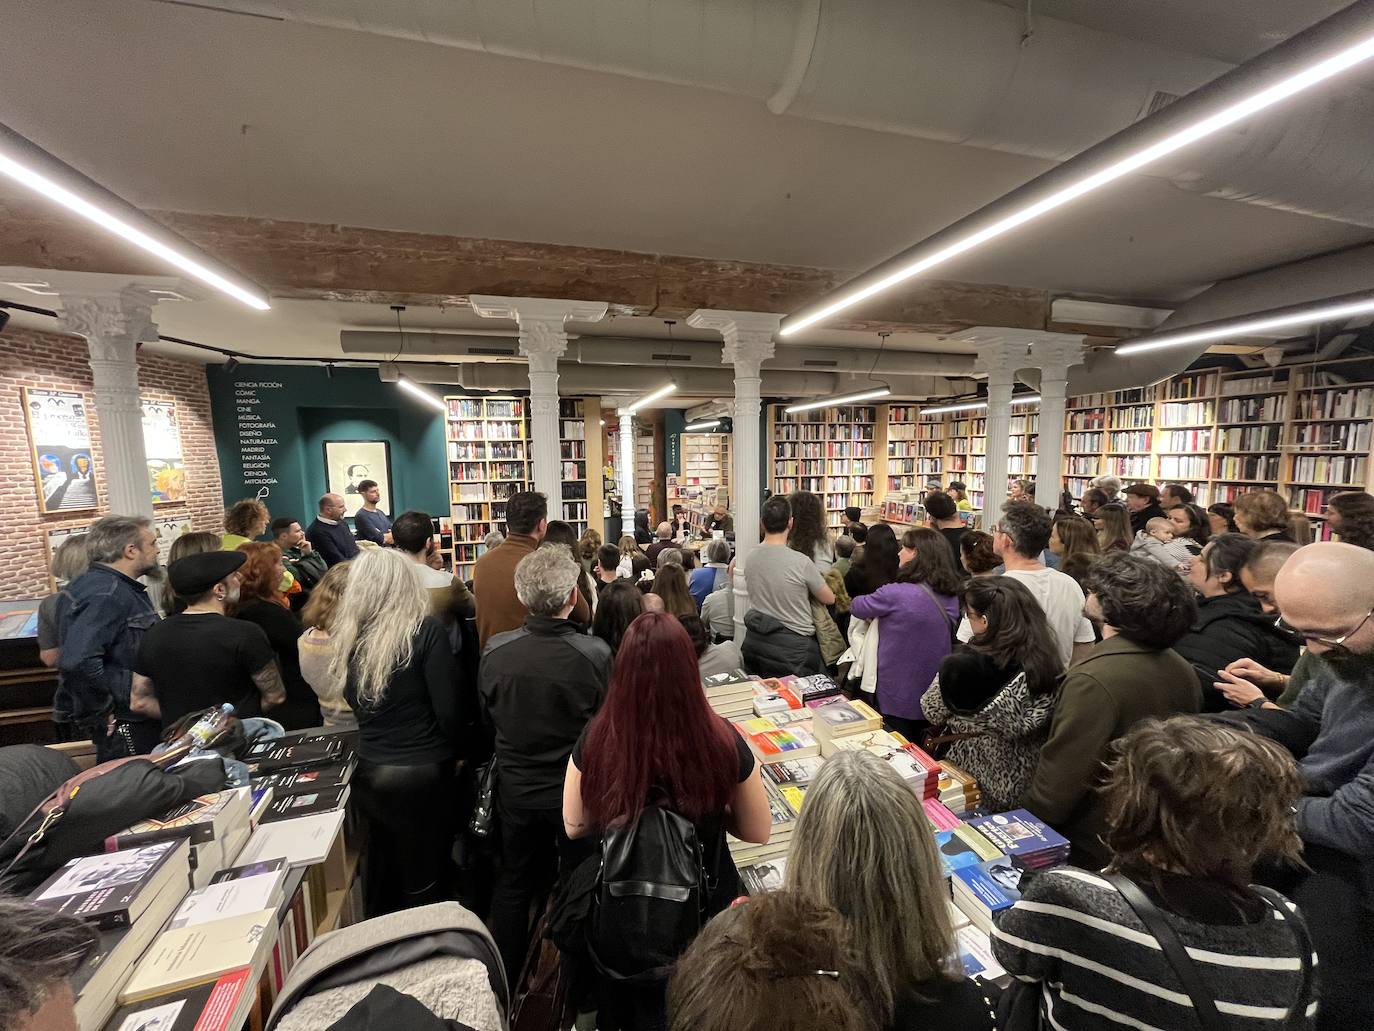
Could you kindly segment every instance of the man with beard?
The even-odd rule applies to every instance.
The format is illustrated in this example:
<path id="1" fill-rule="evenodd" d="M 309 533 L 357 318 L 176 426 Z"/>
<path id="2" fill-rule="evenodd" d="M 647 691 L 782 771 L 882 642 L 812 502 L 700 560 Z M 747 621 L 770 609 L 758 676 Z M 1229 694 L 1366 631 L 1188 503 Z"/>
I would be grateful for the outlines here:
<path id="1" fill-rule="evenodd" d="M 272 647 L 261 626 L 225 616 L 225 607 L 237 602 L 239 595 L 239 569 L 248 557 L 241 551 L 188 555 L 170 565 L 167 576 L 175 593 L 189 602 L 185 611 L 161 621 L 144 634 L 135 669 L 146 680 L 134 680 L 133 707 L 136 712 L 161 719 L 164 730 L 188 714 L 229 702 L 240 717 L 259 715 L 285 700 L 285 689 Z"/>
<path id="2" fill-rule="evenodd" d="M 1275 579 L 1274 596 L 1285 623 L 1304 640 L 1310 653 L 1322 658 L 1289 710 L 1263 707 L 1231 716 L 1292 750 L 1308 786 L 1295 811 L 1296 828 L 1303 840 L 1306 871 L 1291 871 L 1276 884 L 1304 911 L 1320 961 L 1322 997 L 1317 1026 L 1322 1031 L 1374 1025 L 1374 901 L 1374 707 L 1374 552 L 1343 543 L 1320 543 L 1299 549 L 1283 566 Z"/>

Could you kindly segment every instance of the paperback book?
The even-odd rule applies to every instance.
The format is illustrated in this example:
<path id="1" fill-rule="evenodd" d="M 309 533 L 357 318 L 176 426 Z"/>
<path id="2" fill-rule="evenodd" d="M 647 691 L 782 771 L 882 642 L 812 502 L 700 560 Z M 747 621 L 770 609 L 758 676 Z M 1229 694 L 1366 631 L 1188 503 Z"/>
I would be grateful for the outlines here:
<path id="1" fill-rule="evenodd" d="M 1064 837 L 1027 811 L 1022 809 L 969 820 L 970 826 L 978 830 L 1003 853 L 1011 857 L 1026 869 L 1043 869 L 1067 862 L 1071 844 Z"/>
<path id="2" fill-rule="evenodd" d="M 261 970 L 271 946 L 276 919 L 275 908 L 266 909 L 200 924 L 165 930 L 155 941 L 137 965 L 120 995 L 121 1004 L 136 1003 L 203 984 L 215 982 L 222 976 L 242 968 Z"/>
<path id="3" fill-rule="evenodd" d="M 265 824 L 328 812 L 342 808 L 347 802 L 350 789 L 348 784 L 340 787 L 313 792 L 286 795 L 274 800 L 267 808 L 261 822 Z"/>
<path id="4" fill-rule="evenodd" d="M 185 840 L 162 841 L 124 851 L 72 859 L 29 895 L 30 900 L 40 906 L 83 919 L 101 929 L 123 927 L 135 923 L 161 893 L 179 889 L 184 896 L 189 880 L 189 845 Z"/>
<path id="5" fill-rule="evenodd" d="M 118 1009 L 107 1026 L 107 1031 L 236 1031 L 243 1026 L 257 997 L 257 985 L 251 968 L 243 967 L 220 976 L 215 981 L 152 998 Z"/>

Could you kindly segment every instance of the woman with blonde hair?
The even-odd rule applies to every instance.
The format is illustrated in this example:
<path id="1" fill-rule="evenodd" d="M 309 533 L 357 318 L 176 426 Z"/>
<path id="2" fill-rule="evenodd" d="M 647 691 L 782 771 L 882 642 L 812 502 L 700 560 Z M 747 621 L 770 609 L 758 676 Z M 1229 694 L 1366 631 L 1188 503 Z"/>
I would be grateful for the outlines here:
<path id="1" fill-rule="evenodd" d="M 1093 521 L 1098 530 L 1098 539 L 1101 552 L 1105 554 L 1114 551 L 1129 551 L 1134 538 L 1130 525 L 1130 518 L 1124 508 L 1109 504 L 1094 512 Z"/>
<path id="2" fill-rule="evenodd" d="M 289 731 L 319 726 L 321 715 L 318 700 L 301 673 L 297 643 L 302 631 L 300 619 L 290 609 L 285 596 L 279 588 L 284 572 L 283 552 L 276 544 L 250 542 L 238 546 L 249 558 L 239 570 L 240 586 L 237 600 L 228 605 L 229 614 L 238 619 L 255 624 L 263 630 L 275 654 L 286 695 L 284 702 L 270 710 L 270 717 Z"/>
<path id="3" fill-rule="evenodd" d="M 596 559 L 598 550 L 602 544 L 602 537 L 594 528 L 588 527 L 578 541 L 577 556 L 585 571 L 590 572 L 593 564 Z"/>
<path id="4" fill-rule="evenodd" d="M 881 1010 L 885 1029 L 947 1028 L 975 1031 L 993 1028 L 990 1004 L 975 984 L 964 977 L 949 913 L 949 898 L 933 833 L 920 802 L 892 767 L 869 751 L 842 751 L 826 761 L 808 791 L 794 833 L 786 871 L 786 886 L 838 911 L 847 924 Z"/>
<path id="5" fill-rule="evenodd" d="M 372 828 L 366 890 L 369 917 L 447 898 L 455 802 L 454 766 L 462 751 L 460 706 L 454 656 L 442 624 L 430 614 L 430 600 L 406 558 L 392 549 L 366 549 L 353 561 L 347 587 L 333 615 L 330 631 L 334 646 L 329 676 L 344 683 L 344 696 L 359 723 L 359 765 L 354 779 L 355 795 Z"/>
<path id="6" fill-rule="evenodd" d="M 324 727 L 331 729 L 357 730 L 357 721 L 344 696 L 344 681 L 332 676 L 330 670 L 334 652 L 334 639 L 331 634 L 337 611 L 343 597 L 352 565 L 351 559 L 330 567 L 311 593 L 301 613 L 306 629 L 297 642 L 301 674 L 318 698 Z"/>

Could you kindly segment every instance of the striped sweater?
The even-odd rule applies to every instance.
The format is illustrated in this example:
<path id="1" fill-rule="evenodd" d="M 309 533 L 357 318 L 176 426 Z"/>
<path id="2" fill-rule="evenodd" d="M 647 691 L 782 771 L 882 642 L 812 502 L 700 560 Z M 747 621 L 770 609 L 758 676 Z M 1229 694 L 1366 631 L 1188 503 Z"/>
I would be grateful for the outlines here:
<path id="1" fill-rule="evenodd" d="M 1083 870 L 1063 868 L 1035 875 L 1024 883 L 1021 901 L 998 916 L 992 939 L 994 954 L 1007 971 L 1023 981 L 1040 983 L 1048 1027 L 1060 1031 L 1124 1031 L 1196 1031 L 1201 1028 L 1188 994 L 1153 938 L 1109 881 Z M 1302 919 L 1290 902 L 1281 914 L 1265 903 L 1257 904 L 1254 922 L 1202 923 L 1159 907 L 1192 956 L 1229 1031 L 1279 1031 L 1295 1005 L 1306 1016 L 1292 1026 L 1311 1029 L 1316 1009 L 1316 956 L 1312 983 L 1303 991 L 1299 944 L 1291 922 Z"/>

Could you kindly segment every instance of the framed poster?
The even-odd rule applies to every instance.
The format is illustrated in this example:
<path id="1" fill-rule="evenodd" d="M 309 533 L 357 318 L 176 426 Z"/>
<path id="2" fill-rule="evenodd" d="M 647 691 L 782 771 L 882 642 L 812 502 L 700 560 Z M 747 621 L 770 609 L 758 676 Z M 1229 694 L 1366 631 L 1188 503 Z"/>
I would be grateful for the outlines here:
<path id="1" fill-rule="evenodd" d="M 155 505 L 185 500 L 186 492 L 185 471 L 175 403 L 168 401 L 141 400 L 142 422 L 151 498 Z"/>
<path id="2" fill-rule="evenodd" d="M 74 392 L 25 387 L 22 391 L 30 451 L 34 465 L 40 513 L 77 511 L 97 508 L 97 486 L 91 452 L 91 442 L 84 395 Z"/>
<path id="3" fill-rule="evenodd" d="M 154 517 L 152 527 L 156 534 L 159 551 L 160 561 L 163 565 L 167 564 L 172 543 L 182 535 L 192 531 L 192 519 L 190 513 L 179 516 L 169 517 Z"/>
<path id="4" fill-rule="evenodd" d="M 58 583 L 52 573 L 54 558 L 59 547 L 70 537 L 87 533 L 90 527 L 89 523 L 75 526 L 59 527 L 48 527 L 44 529 L 44 535 L 46 550 L 46 556 L 49 573 L 50 589 L 55 592 L 58 588 Z"/>
<path id="5" fill-rule="evenodd" d="M 327 492 L 340 494 L 345 500 L 345 516 L 353 516 L 362 507 L 363 501 L 357 486 L 360 482 L 371 479 L 377 482 L 380 492 L 378 507 L 391 514 L 389 442 L 384 440 L 326 440 L 323 445 Z"/>

